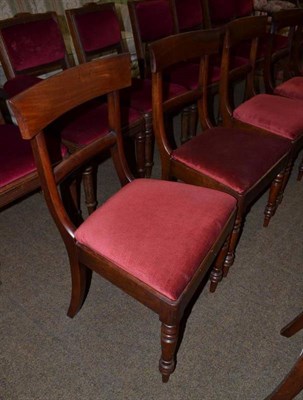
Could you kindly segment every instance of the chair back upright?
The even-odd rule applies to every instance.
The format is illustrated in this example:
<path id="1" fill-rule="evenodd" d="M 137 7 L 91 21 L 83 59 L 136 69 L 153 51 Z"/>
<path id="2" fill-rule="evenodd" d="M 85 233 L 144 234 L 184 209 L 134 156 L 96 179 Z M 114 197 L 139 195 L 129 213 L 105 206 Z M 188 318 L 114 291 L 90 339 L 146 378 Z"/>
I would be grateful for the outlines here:
<path id="1" fill-rule="evenodd" d="M 131 180 L 122 149 L 119 98 L 119 90 L 129 86 L 131 81 L 130 70 L 130 57 L 126 54 L 107 57 L 101 60 L 96 60 L 67 70 L 53 76 L 35 85 L 11 99 L 9 101 L 17 120 L 23 139 L 30 140 L 32 147 L 42 187 L 48 206 L 66 245 L 74 238 L 75 227 L 70 219 L 59 194 L 58 185 L 80 168 L 86 165 L 103 151 L 110 149 L 112 154 L 121 183 L 124 184 Z M 53 168 L 45 138 L 44 128 L 68 111 L 88 101 L 103 95 L 108 95 L 108 109 L 109 133 L 99 138 L 70 156 Z"/>
<path id="2" fill-rule="evenodd" d="M 204 30 L 182 33 L 158 40 L 149 45 L 151 64 L 153 95 L 153 110 L 154 130 L 161 157 L 165 159 L 171 154 L 173 147 L 169 137 L 166 135 L 165 122 L 163 118 L 164 112 L 170 105 L 171 100 L 165 100 L 163 97 L 163 76 L 166 70 L 182 61 L 194 59 L 200 60 L 200 66 L 199 83 L 195 89 L 189 89 L 183 94 L 173 99 L 174 102 L 182 102 L 189 101 L 189 99 L 196 100 L 201 104 L 198 108 L 201 123 L 204 128 L 208 128 L 212 126 L 208 113 L 208 108 L 209 104 L 207 95 L 209 91 L 209 61 L 210 57 L 219 53 L 222 43 L 223 29 L 219 28 L 211 30 Z"/>
<path id="3" fill-rule="evenodd" d="M 80 8 L 69 9 L 65 11 L 70 31 L 73 41 L 79 63 L 83 63 L 103 55 L 106 53 L 119 53 L 127 51 L 122 40 L 120 23 L 114 3 L 105 3 L 101 4 L 89 3 Z"/>
<path id="4" fill-rule="evenodd" d="M 175 23 L 171 7 L 170 0 L 128 0 L 128 6 L 129 12 L 134 38 L 138 60 L 138 64 L 141 78 L 145 78 L 149 76 L 150 70 L 149 61 L 148 44 L 154 41 L 173 34 L 176 33 Z"/>
<path id="5" fill-rule="evenodd" d="M 58 18 L 55 12 L 46 12 L 48 13 L 34 14 L 26 13 L 18 14 L 12 18 L 0 21 L 0 59 L 7 79 L 11 79 L 21 74 L 36 76 L 61 69 L 65 69 L 71 65 L 60 28 Z"/>
<path id="6" fill-rule="evenodd" d="M 302 32 L 303 24 L 303 9 L 286 9 L 272 13 L 271 18 L 271 27 L 270 36 L 264 67 L 264 72 L 266 92 L 271 93 L 273 92 L 275 85 L 274 75 L 272 69 L 272 62 L 275 57 L 274 50 L 279 33 L 282 32 L 288 39 L 288 55 L 285 60 L 284 79 L 290 78 L 294 75 L 299 75 L 300 58 L 297 49 L 300 44 L 300 32 Z"/>
<path id="7" fill-rule="evenodd" d="M 248 17 L 240 18 L 230 22 L 227 26 L 224 41 L 222 54 L 221 67 L 220 90 L 219 88 L 220 98 L 220 112 L 223 119 L 223 123 L 226 127 L 230 125 L 230 116 L 232 115 L 234 107 L 232 103 L 233 94 L 231 92 L 233 79 L 239 79 L 239 75 L 235 76 L 231 73 L 231 59 L 235 50 L 243 43 L 249 43 L 249 59 L 246 68 L 241 69 L 242 79 L 246 81 L 246 98 L 252 97 L 256 94 L 255 81 L 255 75 L 259 42 L 263 38 L 267 31 L 267 16 L 250 16 Z"/>

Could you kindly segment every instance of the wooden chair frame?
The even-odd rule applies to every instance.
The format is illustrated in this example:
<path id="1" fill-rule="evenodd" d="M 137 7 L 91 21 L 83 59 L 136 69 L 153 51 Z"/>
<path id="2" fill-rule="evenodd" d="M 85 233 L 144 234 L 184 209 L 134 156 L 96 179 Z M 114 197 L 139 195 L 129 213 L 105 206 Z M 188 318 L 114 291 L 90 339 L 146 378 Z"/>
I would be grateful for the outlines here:
<path id="1" fill-rule="evenodd" d="M 72 278 L 72 295 L 68 314 L 71 318 L 80 310 L 88 291 L 93 270 L 158 314 L 162 323 L 161 332 L 162 355 L 159 366 L 163 382 L 167 382 L 175 367 L 175 354 L 178 341 L 180 321 L 187 306 L 229 235 L 234 222 L 235 210 L 231 213 L 217 240 L 176 302 L 171 300 L 104 257 L 95 253 L 75 239 L 75 227 L 69 218 L 59 195 L 57 185 L 81 166 L 105 150 L 110 150 L 122 185 L 126 184 L 133 180 L 125 160 L 122 143 L 119 100 L 118 91 L 130 85 L 130 55 L 122 54 L 90 62 L 65 71 L 42 82 L 10 100 L 10 104 L 17 118 L 23 138 L 31 142 L 37 165 L 46 202 L 60 232 L 69 256 Z M 109 103 L 109 121 L 112 129 L 110 133 L 73 154 L 53 169 L 50 163 L 43 131 L 48 124 L 67 111 L 89 100 L 107 94 Z M 222 262 L 222 250 L 217 259 Z"/>

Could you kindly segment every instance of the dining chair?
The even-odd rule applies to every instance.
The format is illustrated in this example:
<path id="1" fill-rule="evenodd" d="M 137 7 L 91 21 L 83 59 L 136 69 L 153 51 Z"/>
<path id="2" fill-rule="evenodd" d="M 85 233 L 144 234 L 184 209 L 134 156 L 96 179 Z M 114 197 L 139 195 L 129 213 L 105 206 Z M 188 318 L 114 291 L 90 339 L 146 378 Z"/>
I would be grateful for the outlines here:
<path id="1" fill-rule="evenodd" d="M 101 4 L 89 3 L 82 7 L 66 10 L 67 19 L 79 63 L 85 63 L 95 58 L 103 56 L 111 52 L 120 53 L 127 50 L 122 39 L 120 22 L 114 3 L 105 3 Z M 131 87 L 126 89 L 121 94 L 121 105 L 127 109 L 136 110 L 144 119 L 144 129 L 138 131 L 135 141 L 135 148 L 139 174 L 140 177 L 150 177 L 152 173 L 153 161 L 154 141 L 152 124 L 151 95 L 151 81 L 148 79 L 141 79 L 133 78 Z M 182 86 L 170 84 L 166 88 L 167 96 L 172 97 L 184 90 Z M 168 110 L 174 114 L 180 110 Z"/>
<path id="2" fill-rule="evenodd" d="M 265 400 L 291 400 L 295 398 L 303 389 L 303 351 L 302 351 L 291 370 L 289 372 L 281 382 L 274 390 Z M 292 336 L 300 330 L 303 329 L 303 313 L 301 313 L 293 320 L 283 328 L 282 327 L 281 333 L 283 336 L 290 337 Z"/>
<path id="3" fill-rule="evenodd" d="M 261 16 L 253 16 L 240 19 L 233 21 L 229 24 L 223 47 L 222 64 L 222 70 L 220 98 L 220 106 L 222 118 L 225 126 L 249 129 L 254 132 L 257 130 L 263 133 L 269 133 L 273 136 L 286 139 L 292 146 L 291 155 L 280 193 L 279 202 L 281 202 L 283 193 L 294 161 L 303 146 L 303 123 L 300 102 L 296 100 L 280 96 L 273 95 L 265 93 L 260 94 L 256 94 L 255 85 L 255 63 L 257 51 L 258 38 L 262 36 L 266 30 L 267 24 L 267 17 Z M 243 39 L 249 40 L 253 43 L 251 54 L 251 71 L 247 70 L 247 99 L 243 103 L 234 108 L 229 99 L 231 98 L 230 88 L 229 59 L 233 51 L 234 47 L 239 45 Z"/>
<path id="4" fill-rule="evenodd" d="M 136 50 L 138 60 L 138 64 L 141 78 L 150 78 L 150 66 L 148 49 L 148 45 L 154 41 L 176 33 L 176 25 L 174 17 L 174 13 L 170 0 L 128 0 L 128 6 L 129 12 Z M 196 86 L 198 81 L 199 67 L 195 62 L 182 62 L 166 73 L 165 82 L 167 82 L 180 85 L 186 89 L 191 88 Z M 181 142 L 184 142 L 195 135 L 197 127 L 197 109 L 195 101 L 190 105 L 186 105 L 181 114 Z M 219 72 L 217 68 L 213 68 L 213 77 L 214 81 L 218 81 Z"/>
<path id="5" fill-rule="evenodd" d="M 269 197 L 265 219 L 268 223 L 275 210 L 277 197 L 283 176 L 283 172 L 289 158 L 290 144 L 286 139 L 267 134 L 222 126 L 216 127 L 211 123 L 208 111 L 208 68 L 209 58 L 220 51 L 222 30 L 219 28 L 214 30 L 196 31 L 174 35 L 155 42 L 149 45 L 151 64 L 152 68 L 154 128 L 161 159 L 162 171 L 162 179 L 177 180 L 200 186 L 204 186 L 222 191 L 233 195 L 237 200 L 238 208 L 237 215 L 225 261 L 223 273 L 225 277 L 235 258 L 235 250 L 243 225 L 245 215 L 251 204 L 271 185 Z M 170 141 L 169 132 L 165 129 L 164 111 L 166 107 L 166 102 L 162 95 L 162 83 L 165 70 L 181 60 L 193 59 L 200 56 L 201 60 L 199 84 L 195 90 L 199 98 L 198 103 L 198 108 L 202 132 L 187 142 L 177 147 Z M 222 277 L 222 270 L 217 270 L 218 282 Z"/>
<path id="6" fill-rule="evenodd" d="M 131 63 L 129 54 L 120 54 L 92 61 L 67 70 L 48 79 L 19 94 L 9 101 L 18 122 L 23 139 L 31 142 L 46 202 L 65 244 L 69 258 L 72 280 L 72 292 L 68 315 L 73 318 L 80 309 L 87 295 L 93 271 L 100 275 L 158 314 L 161 322 L 161 356 L 159 366 L 163 382 L 167 382 L 175 367 L 176 347 L 181 336 L 179 327 L 185 308 L 191 300 L 213 263 L 222 262 L 222 246 L 227 243 L 234 221 L 236 209 L 236 200 L 228 194 L 213 190 L 175 182 L 169 182 L 156 179 L 133 179 L 126 162 L 122 144 L 119 91 L 131 85 Z M 123 186 L 77 228 L 73 224 L 69 218 L 57 189 L 57 184 L 104 151 L 110 151 L 120 181 Z M 110 131 L 69 157 L 53 168 L 49 161 L 48 149 L 45 142 L 44 129 L 47 125 L 64 113 L 87 101 L 107 95 Z"/>

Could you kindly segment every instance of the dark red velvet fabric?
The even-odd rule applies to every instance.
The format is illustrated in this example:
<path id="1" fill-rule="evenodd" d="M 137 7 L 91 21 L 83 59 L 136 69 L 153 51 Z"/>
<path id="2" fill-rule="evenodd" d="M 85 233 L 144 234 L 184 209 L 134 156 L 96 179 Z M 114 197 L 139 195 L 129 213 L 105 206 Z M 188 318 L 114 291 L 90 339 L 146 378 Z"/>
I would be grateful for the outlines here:
<path id="1" fill-rule="evenodd" d="M 8 97 L 12 97 L 22 92 L 28 88 L 41 81 L 43 79 L 30 75 L 19 75 L 11 79 L 6 82 L 5 83 L 3 87 Z"/>
<path id="2" fill-rule="evenodd" d="M 100 137 L 109 133 L 108 116 L 108 108 L 106 103 L 96 102 L 90 102 L 65 115 L 57 124 L 57 130 L 61 132 L 62 139 L 66 141 L 74 144 L 80 147 L 88 144 Z M 121 117 L 123 125 L 130 125 L 141 118 L 141 114 L 136 110 L 129 108 L 125 108 L 121 107 Z"/>
<path id="3" fill-rule="evenodd" d="M 262 135 L 256 132 L 218 127 L 203 132 L 184 144 L 173 152 L 172 157 L 176 160 L 181 162 L 190 168 L 196 170 L 230 188 L 241 195 L 250 190 L 290 149 L 290 142 L 287 140 L 274 135 Z"/>
<path id="4" fill-rule="evenodd" d="M 209 5 L 210 16 L 212 24 L 217 25 L 223 23 L 225 23 L 233 19 L 236 15 L 236 5 L 235 0 L 210 0 L 209 3 L 208 1 Z"/>
<path id="5" fill-rule="evenodd" d="M 205 188 L 179 183 L 148 179 L 138 179 L 124 187 L 91 215 L 86 220 L 75 232 L 76 240 L 117 265 L 121 269 L 158 292 L 172 301 L 178 300 L 221 232 L 236 205 L 235 199 L 227 194 Z"/>
<path id="6" fill-rule="evenodd" d="M 175 2 L 178 21 L 180 31 L 188 31 L 197 26 L 202 25 L 203 21 L 203 14 L 202 9 L 201 0 L 176 0 Z"/>
<path id="7" fill-rule="evenodd" d="M 290 98 L 292 99 L 303 100 L 303 77 L 295 77 L 286 81 L 279 85 L 274 89 L 274 93 L 281 96 Z"/>
<path id="8" fill-rule="evenodd" d="M 249 58 L 250 51 L 251 45 L 251 41 L 247 41 L 237 46 L 237 48 L 232 52 L 236 55 L 242 57 Z M 288 47 L 288 39 L 286 36 L 280 35 L 276 35 L 276 36 L 273 48 L 273 52 L 274 52 L 285 49 Z M 261 58 L 265 56 L 267 51 L 270 37 L 267 33 L 259 42 L 257 58 Z"/>
<path id="9" fill-rule="evenodd" d="M 2 187 L 22 177 L 23 177 L 36 170 L 34 159 L 31 147 L 29 142 L 22 139 L 19 129 L 14 125 L 0 125 L 0 132 L 0 186 Z"/>
<path id="10" fill-rule="evenodd" d="M 120 25 L 115 13 L 111 10 L 105 10 L 101 11 L 97 11 L 75 15 L 75 19 L 80 39 L 85 52 L 90 52 L 96 50 L 101 50 L 107 47 L 115 45 L 120 43 L 121 38 Z"/>
<path id="11" fill-rule="evenodd" d="M 302 116 L 303 102 L 301 107 L 301 102 L 284 97 L 265 94 L 259 94 L 246 101 L 234 110 L 233 117 L 243 122 L 268 131 L 291 140 L 295 140 L 303 134 L 303 120 Z"/>
<path id="12" fill-rule="evenodd" d="M 59 27 L 53 19 L 48 20 L 34 21 L 13 26 L 2 29 L 2 33 L 13 68 L 19 72 L 34 67 L 64 59 L 65 53 L 65 48 L 63 39 Z"/>
<path id="13" fill-rule="evenodd" d="M 121 100 L 123 105 L 134 108 L 138 110 L 143 113 L 150 112 L 152 111 L 152 85 L 151 80 L 147 79 L 133 79 L 131 87 L 125 90 L 121 91 Z M 176 84 L 171 84 L 164 81 L 163 88 L 164 92 L 163 95 L 164 99 L 168 99 L 182 94 L 187 91 L 184 87 Z"/>
<path id="14" fill-rule="evenodd" d="M 33 172 L 36 168 L 34 159 L 29 141 L 23 140 L 18 127 L 12 124 L 0 125 L 0 187 L 2 187 Z M 48 145 L 51 161 L 57 162 L 67 155 L 67 150 L 65 146 L 60 144 L 55 135 L 48 135 L 47 133 L 46 138 Z"/>
<path id="15" fill-rule="evenodd" d="M 156 40 L 170 35 L 174 33 L 174 26 L 173 19 L 170 7 L 168 0 L 148 0 L 150 1 L 139 2 L 136 6 L 136 12 L 141 38 L 143 42 L 147 42 Z"/>
<path id="16" fill-rule="evenodd" d="M 254 10 L 254 7 L 253 0 L 235 0 L 235 5 L 236 17 L 243 17 L 251 15 Z"/>

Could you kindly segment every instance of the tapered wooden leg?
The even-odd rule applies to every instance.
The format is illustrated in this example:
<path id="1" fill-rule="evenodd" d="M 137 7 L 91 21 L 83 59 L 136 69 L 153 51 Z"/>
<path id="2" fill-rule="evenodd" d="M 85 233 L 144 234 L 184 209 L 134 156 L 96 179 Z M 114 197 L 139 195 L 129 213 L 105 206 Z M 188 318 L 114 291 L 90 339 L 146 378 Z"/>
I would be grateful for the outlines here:
<path id="1" fill-rule="evenodd" d="M 170 375 L 175 369 L 176 357 L 176 349 L 178 340 L 179 330 L 179 325 L 170 326 L 162 322 L 161 331 L 161 344 L 162 352 L 161 357 L 159 363 L 159 369 L 162 376 L 162 380 L 164 383 L 168 382 Z"/>
<path id="2" fill-rule="evenodd" d="M 303 157 L 302 160 L 299 166 L 299 170 L 297 178 L 298 181 L 302 181 L 301 180 L 303 176 Z"/>
<path id="3" fill-rule="evenodd" d="M 211 280 L 210 287 L 210 292 L 214 293 L 216 289 L 218 284 L 222 279 L 223 275 L 223 269 L 224 261 L 227 255 L 228 249 L 229 249 L 230 235 L 226 240 L 220 252 L 217 257 L 210 275 L 210 282 Z"/>
<path id="4" fill-rule="evenodd" d="M 90 166 L 86 168 L 82 174 L 83 185 L 84 189 L 85 197 L 85 201 L 88 211 L 89 215 L 90 214 L 95 210 L 97 206 L 96 195 L 96 189 L 94 173 L 94 167 Z"/>
<path id="5" fill-rule="evenodd" d="M 299 331 L 303 329 L 303 312 L 300 314 L 293 320 L 291 322 L 281 329 L 281 335 L 282 335 L 286 337 L 290 337 L 292 336 Z"/>
<path id="6" fill-rule="evenodd" d="M 269 194 L 268 202 L 265 209 L 264 213 L 265 215 L 264 219 L 263 226 L 266 227 L 268 226 L 271 218 L 275 213 L 278 206 L 278 200 L 279 194 L 281 191 L 284 175 L 284 171 L 277 175 L 272 184 L 270 189 Z"/>
<path id="7" fill-rule="evenodd" d="M 283 380 L 281 383 L 265 400 L 291 400 L 295 398 L 303 389 L 303 353 L 298 359 L 293 367 L 287 376 Z"/>
<path id="8" fill-rule="evenodd" d="M 83 304 L 88 293 L 91 281 L 92 271 L 83 265 L 78 262 L 78 260 L 72 260 L 70 256 L 71 279 L 72 281 L 72 290 L 70 304 L 67 314 L 71 318 L 75 316 L 81 308 Z"/>
<path id="9" fill-rule="evenodd" d="M 187 107 L 183 109 L 181 115 L 181 139 L 180 137 L 181 143 L 186 143 L 184 142 L 188 141 L 190 135 L 189 130 L 190 111 L 190 109 L 191 108 Z"/>
<path id="10" fill-rule="evenodd" d="M 289 179 L 290 175 L 293 165 L 293 160 L 290 160 L 284 171 L 284 175 L 279 195 L 277 200 L 278 204 L 281 204 L 283 199 L 284 192 Z"/>
<path id="11" fill-rule="evenodd" d="M 154 138 L 152 124 L 152 118 L 151 114 L 146 114 L 145 116 L 144 114 L 145 128 L 145 176 L 146 178 L 150 178 L 152 173 L 154 153 Z"/>
<path id="12" fill-rule="evenodd" d="M 136 135 L 135 140 L 135 149 L 136 167 L 137 173 L 140 178 L 146 177 L 145 176 L 146 163 L 145 140 L 145 134 L 144 132 L 140 132 Z"/>
<path id="13" fill-rule="evenodd" d="M 230 240 L 229 247 L 226 258 L 225 259 L 223 269 L 223 275 L 225 278 L 228 274 L 230 267 L 233 265 L 235 256 L 235 249 L 238 242 L 241 231 L 242 223 L 242 216 L 238 214 L 236 218 Z"/>

